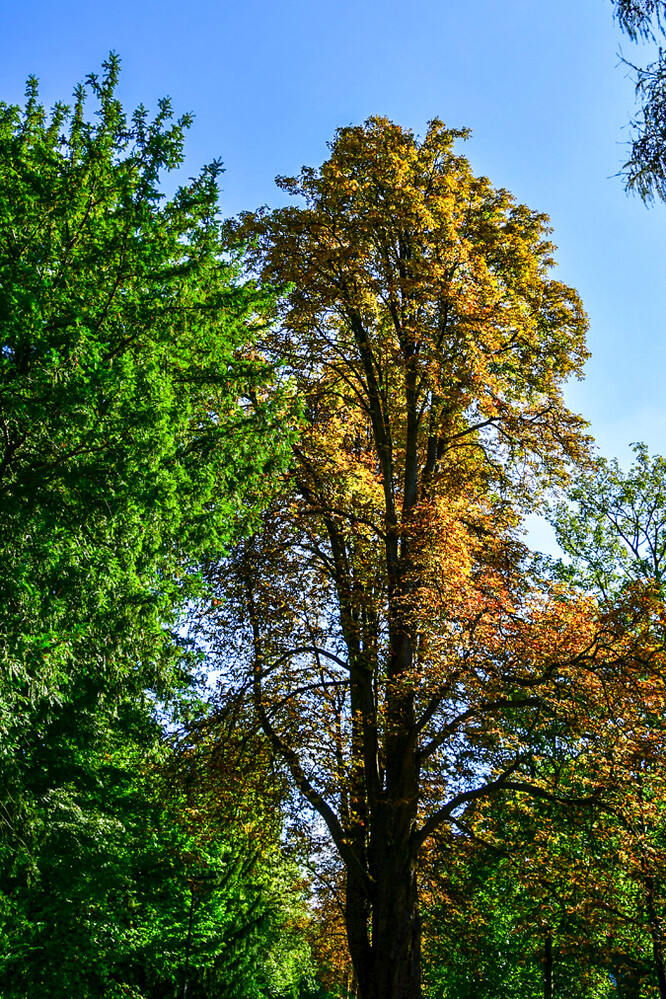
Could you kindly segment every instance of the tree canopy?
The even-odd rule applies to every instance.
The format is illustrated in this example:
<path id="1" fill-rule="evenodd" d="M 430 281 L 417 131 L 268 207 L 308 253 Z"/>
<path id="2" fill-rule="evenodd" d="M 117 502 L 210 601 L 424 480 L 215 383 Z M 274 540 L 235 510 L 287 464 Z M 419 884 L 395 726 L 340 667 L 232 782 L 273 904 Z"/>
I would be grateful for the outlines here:
<path id="1" fill-rule="evenodd" d="M 0 105 L 0 637 L 0 991 L 10 999 L 110 995 L 152 999 L 184 993 L 261 999 L 343 993 L 361 999 L 421 999 L 423 937 L 427 990 L 438 999 L 491 995 L 652 996 L 666 997 L 664 824 L 664 462 L 639 445 L 630 473 L 593 457 L 584 421 L 564 403 L 565 381 L 583 374 L 587 320 L 576 291 L 555 279 L 549 220 L 477 175 L 455 147 L 468 133 L 432 120 L 423 139 L 379 116 L 337 131 L 326 163 L 278 181 L 297 205 L 220 221 L 217 161 L 165 196 L 163 179 L 181 166 L 188 115 L 174 121 L 170 101 L 126 115 L 117 98 L 119 62 L 114 55 L 64 103 L 47 112 L 31 79 L 24 108 Z M 524 517 L 564 490 L 552 513 L 565 561 L 533 555 L 524 542 Z M 663 30 L 662 4 L 616 2 L 617 20 L 634 40 Z M 634 147 L 631 179 L 646 197 L 661 193 L 662 168 Z M 322 964 L 321 989 L 312 978 L 312 951 Z"/>
<path id="2" fill-rule="evenodd" d="M 552 598 L 547 588 L 531 585 L 517 526 L 544 486 L 566 479 L 568 467 L 585 456 L 583 422 L 563 405 L 562 383 L 582 370 L 586 319 L 575 291 L 552 279 L 548 221 L 474 173 L 452 147 L 461 134 L 434 120 L 422 141 L 385 119 L 372 117 L 362 126 L 339 129 L 324 165 L 279 182 L 304 205 L 243 216 L 233 231 L 252 242 L 251 260 L 266 281 L 292 286 L 281 308 L 278 326 L 259 342 L 267 358 L 282 357 L 304 402 L 305 423 L 283 489 L 264 514 L 263 527 L 220 564 L 216 577 L 225 601 L 206 620 L 206 644 L 219 652 L 224 681 L 251 689 L 255 715 L 306 802 L 324 820 L 346 869 L 346 930 L 360 997 L 403 998 L 420 995 L 420 938 L 416 877 L 418 850 L 441 823 L 458 823 L 467 803 L 529 775 L 530 737 L 553 722 L 546 705 L 565 681 L 575 682 L 575 664 L 589 646 L 584 604 Z"/>

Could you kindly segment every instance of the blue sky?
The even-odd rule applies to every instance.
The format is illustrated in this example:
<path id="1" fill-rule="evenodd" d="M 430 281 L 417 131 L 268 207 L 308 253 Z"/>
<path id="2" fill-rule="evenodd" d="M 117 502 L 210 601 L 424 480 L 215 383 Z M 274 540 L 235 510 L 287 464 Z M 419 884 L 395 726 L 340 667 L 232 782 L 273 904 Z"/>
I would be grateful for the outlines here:
<path id="1" fill-rule="evenodd" d="M 474 169 L 552 218 L 560 278 L 578 289 L 591 318 L 587 380 L 568 389 L 569 404 L 586 417 L 603 453 L 627 461 L 629 442 L 644 439 L 652 451 L 666 453 L 666 398 L 662 389 L 666 367 L 666 231 L 664 206 L 647 210 L 637 198 L 627 197 L 616 174 L 627 154 L 628 122 L 634 110 L 632 81 L 617 52 L 640 63 L 650 52 L 620 35 L 608 0 L 400 0 L 303 0 L 189 1 L 121 0 L 103 6 L 75 0 L 2 0 L 2 36 L 0 40 L 0 100 L 20 102 L 28 74 L 38 75 L 45 103 L 69 97 L 74 84 L 98 68 L 111 48 L 122 57 L 121 95 L 128 108 L 142 102 L 153 108 L 159 96 L 170 95 L 177 110 L 197 114 L 188 142 L 187 174 L 217 156 L 225 161 L 223 208 L 226 214 L 284 200 L 272 181 L 276 173 L 295 173 L 302 164 L 320 164 L 335 128 L 380 113 L 420 133 L 434 115 L 453 126 L 470 126 L 475 134 L 465 147 Z"/>

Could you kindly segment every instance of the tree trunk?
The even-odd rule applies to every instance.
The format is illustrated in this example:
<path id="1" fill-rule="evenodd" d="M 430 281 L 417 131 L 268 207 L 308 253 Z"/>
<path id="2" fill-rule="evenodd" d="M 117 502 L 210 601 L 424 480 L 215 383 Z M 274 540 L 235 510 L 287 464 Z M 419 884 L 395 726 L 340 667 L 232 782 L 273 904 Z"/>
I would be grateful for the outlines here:
<path id="1" fill-rule="evenodd" d="M 421 999 L 421 958 L 419 909 L 415 863 L 410 861 L 407 849 L 392 849 L 384 842 L 379 845 L 373 866 L 374 871 L 372 901 L 368 896 L 365 888 L 352 872 L 347 872 L 345 918 L 348 944 L 358 988 L 358 999 Z M 372 925 L 371 941 L 369 934 L 369 921 Z"/>
<path id="2" fill-rule="evenodd" d="M 354 975 L 358 988 L 358 999 L 373 999 L 373 971 L 372 950 L 368 934 L 369 901 L 365 887 L 353 872 L 347 869 L 345 907 L 345 925 L 348 945 L 354 971 Z"/>
<path id="3" fill-rule="evenodd" d="M 653 935 L 653 953 L 655 968 L 660 999 L 666 999 L 666 973 L 662 951 L 661 942 Z"/>
<path id="4" fill-rule="evenodd" d="M 544 999 L 553 999 L 553 940 L 551 931 L 547 929 L 544 948 Z"/>
<path id="5" fill-rule="evenodd" d="M 371 999 L 421 999 L 421 965 L 420 922 L 415 865 L 400 850 L 392 850 L 392 854 L 377 872 L 376 897 L 373 913 L 373 954 L 375 990 Z"/>
<path id="6" fill-rule="evenodd" d="M 643 857 L 643 867 L 647 900 L 647 906 L 650 922 L 650 926 L 653 949 L 653 955 L 658 988 L 660 999 L 666 999 L 666 970 L 664 964 L 663 934 L 661 921 L 657 914 L 657 908 L 655 902 L 655 894 L 654 879 L 647 867 L 647 863 Z"/>

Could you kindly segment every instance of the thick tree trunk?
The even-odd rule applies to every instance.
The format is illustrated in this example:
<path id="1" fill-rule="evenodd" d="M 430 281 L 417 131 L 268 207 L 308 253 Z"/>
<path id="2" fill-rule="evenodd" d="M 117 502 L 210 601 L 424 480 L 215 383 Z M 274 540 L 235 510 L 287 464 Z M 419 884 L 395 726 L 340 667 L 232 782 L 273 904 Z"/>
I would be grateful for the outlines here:
<path id="1" fill-rule="evenodd" d="M 369 938 L 369 901 L 366 889 L 358 877 L 348 869 L 346 881 L 345 916 L 345 923 L 348 945 L 358 989 L 358 999 L 373 999 L 373 969 L 372 950 Z"/>
<path id="2" fill-rule="evenodd" d="M 358 882 L 350 876 L 347 881 L 346 924 L 348 941 L 358 987 L 358 999 L 421 999 L 421 968 L 420 923 L 415 866 L 396 851 L 392 857 L 385 854 L 385 863 L 378 865 L 372 910 L 372 944 L 368 937 L 367 911 Z"/>
<path id="3" fill-rule="evenodd" d="M 421 999 L 421 957 L 419 909 L 415 866 L 401 851 L 391 850 L 392 856 L 387 856 L 377 873 L 376 897 L 373 913 L 373 956 L 375 991 L 371 999 Z"/>

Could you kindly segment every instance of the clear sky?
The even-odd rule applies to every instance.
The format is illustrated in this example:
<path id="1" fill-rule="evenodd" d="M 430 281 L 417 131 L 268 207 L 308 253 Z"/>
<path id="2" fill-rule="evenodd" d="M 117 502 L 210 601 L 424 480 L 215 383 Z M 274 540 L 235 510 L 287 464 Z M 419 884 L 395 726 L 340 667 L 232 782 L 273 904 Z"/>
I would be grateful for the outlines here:
<path id="1" fill-rule="evenodd" d="M 666 453 L 666 399 L 663 388 L 666 365 L 666 231 L 664 206 L 646 209 L 637 198 L 627 197 L 616 174 L 627 155 L 628 123 L 634 109 L 632 80 L 617 53 L 640 63 L 650 52 L 619 34 L 609 0 L 283 0 L 189 0 L 116 0 L 112 5 L 79 0 L 0 0 L 0 101 L 21 102 L 27 75 L 38 75 L 45 103 L 70 97 L 73 85 L 98 68 L 110 49 L 122 58 L 121 96 L 128 108 L 142 102 L 153 109 L 159 96 L 170 95 L 177 111 L 197 114 L 188 142 L 187 173 L 216 157 L 224 159 L 223 208 L 226 214 L 284 201 L 273 183 L 274 175 L 321 163 L 335 128 L 381 113 L 420 134 L 434 115 L 452 126 L 470 126 L 474 133 L 465 150 L 475 170 L 552 218 L 560 278 L 580 291 L 591 320 L 588 378 L 568 391 L 569 404 L 587 418 L 603 454 L 627 460 L 629 441 L 644 440 L 652 451 Z"/>

